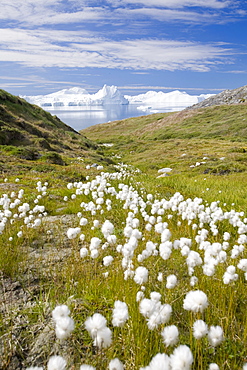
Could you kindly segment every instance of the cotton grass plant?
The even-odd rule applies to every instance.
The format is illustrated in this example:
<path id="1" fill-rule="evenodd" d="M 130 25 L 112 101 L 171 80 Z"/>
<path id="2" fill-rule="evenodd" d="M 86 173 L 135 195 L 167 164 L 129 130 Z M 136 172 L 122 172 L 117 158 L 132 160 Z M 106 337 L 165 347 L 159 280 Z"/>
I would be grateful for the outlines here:
<path id="1" fill-rule="evenodd" d="M 53 266 L 49 274 L 50 283 L 43 277 L 44 284 L 39 298 L 40 305 L 46 306 L 42 319 L 48 321 L 51 335 L 49 343 L 36 363 L 27 362 L 23 353 L 23 366 L 41 366 L 45 369 L 61 368 L 96 369 L 143 369 L 154 370 L 166 368 L 170 370 L 219 368 L 224 369 L 243 369 L 247 353 L 243 345 L 247 338 L 245 307 L 247 298 L 245 290 L 247 265 L 246 261 L 247 221 L 243 212 L 237 211 L 232 206 L 222 205 L 217 199 L 205 201 L 202 196 L 187 198 L 177 191 L 167 198 L 145 186 L 142 176 L 126 166 L 119 165 L 116 173 L 89 171 L 86 180 L 67 183 L 57 200 L 57 209 L 62 205 L 74 216 L 69 227 L 62 231 L 69 253 L 58 263 Z M 13 216 L 8 213 L 10 201 L 2 201 L 2 218 L 6 224 L 2 231 L 1 238 L 6 241 L 13 235 L 14 242 L 25 240 L 28 246 L 38 233 L 47 233 L 48 226 L 45 222 L 52 185 L 52 181 L 45 189 L 43 184 L 38 184 L 36 189 L 38 202 L 19 209 L 17 221 L 12 222 Z M 34 217 L 24 220 L 36 213 L 35 205 L 41 205 L 44 198 L 46 206 L 39 211 L 38 221 L 34 222 Z M 57 357 L 51 359 L 51 355 L 62 356 L 63 360 Z M 25 206 L 25 198 L 20 203 Z M 37 310 L 37 305 L 32 309 Z"/>

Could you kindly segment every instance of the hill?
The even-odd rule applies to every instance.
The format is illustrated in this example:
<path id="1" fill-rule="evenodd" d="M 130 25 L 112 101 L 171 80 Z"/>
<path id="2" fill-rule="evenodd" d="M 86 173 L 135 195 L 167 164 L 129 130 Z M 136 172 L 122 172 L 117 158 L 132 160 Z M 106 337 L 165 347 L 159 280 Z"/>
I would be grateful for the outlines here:
<path id="1" fill-rule="evenodd" d="M 31 168 L 37 166 L 30 162 L 34 160 L 39 167 L 46 163 L 58 165 L 66 165 L 70 163 L 72 157 L 74 161 L 79 157 L 84 161 L 102 163 L 106 163 L 111 162 L 97 153 L 97 145 L 75 130 L 61 121 L 58 117 L 54 116 L 35 105 L 33 105 L 21 98 L 14 96 L 3 90 L 0 90 L 0 168 L 2 172 L 13 172 L 15 168 Z M 52 166 L 42 166 L 47 170 L 53 170 Z"/>
<path id="2" fill-rule="evenodd" d="M 244 103 L 236 105 L 225 105 L 194 109 L 186 109 L 177 113 L 169 113 L 157 114 L 92 126 L 81 132 L 99 144 L 104 143 L 110 143 L 114 145 L 105 149 L 108 155 L 116 153 L 121 154 L 123 159 L 144 169 L 149 168 L 157 169 L 161 166 L 171 166 L 179 172 L 184 172 L 191 168 L 197 171 L 220 173 L 226 173 L 242 171 L 246 171 L 247 131 L 246 123 L 247 111 L 247 105 Z M 208 158 L 205 162 L 204 157 Z M 224 157 L 224 160 L 219 159 Z"/>
<path id="3" fill-rule="evenodd" d="M 23 99 L 12 95 L 3 90 L 0 90 L 0 145 L 7 145 L 33 147 L 39 150 L 49 150 L 57 152 L 62 152 L 71 151 L 75 149 L 84 149 L 88 148 L 92 145 L 87 139 L 72 128 L 61 121 L 58 117 L 54 116 L 35 105 L 30 104 Z"/>

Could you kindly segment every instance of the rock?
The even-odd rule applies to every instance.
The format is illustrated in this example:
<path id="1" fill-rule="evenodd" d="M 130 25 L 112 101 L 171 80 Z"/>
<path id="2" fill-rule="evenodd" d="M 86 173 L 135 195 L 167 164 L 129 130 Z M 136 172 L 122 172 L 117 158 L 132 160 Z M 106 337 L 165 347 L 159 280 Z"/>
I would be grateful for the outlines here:
<path id="1" fill-rule="evenodd" d="M 247 103 L 247 85 L 244 86 L 236 89 L 230 90 L 225 90 L 218 94 L 210 97 L 197 104 L 191 106 L 186 110 L 201 108 L 217 105 L 227 105 L 240 104 Z"/>
<path id="2" fill-rule="evenodd" d="M 161 168 L 163 169 L 159 169 L 158 172 L 159 173 L 169 173 L 173 170 L 170 168 Z"/>

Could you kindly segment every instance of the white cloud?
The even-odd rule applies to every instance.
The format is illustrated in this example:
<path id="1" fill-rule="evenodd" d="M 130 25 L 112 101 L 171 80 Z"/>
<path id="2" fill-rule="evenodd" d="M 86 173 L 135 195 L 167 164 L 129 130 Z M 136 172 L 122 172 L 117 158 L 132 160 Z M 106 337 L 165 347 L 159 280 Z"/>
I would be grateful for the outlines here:
<path id="1" fill-rule="evenodd" d="M 65 80 L 55 80 L 51 78 L 50 79 L 44 78 L 38 75 L 28 75 L 24 74 L 26 75 L 22 77 L 14 77 L 7 75 L 0 75 L 1 87 L 1 88 L 6 90 L 10 88 L 20 89 L 21 88 L 26 88 L 31 86 L 35 86 L 35 88 L 41 88 L 42 90 L 47 89 L 49 89 L 49 91 L 56 91 L 62 87 L 60 87 L 61 85 L 64 89 L 66 87 L 71 88 L 69 87 L 75 86 L 75 81 Z M 86 88 L 89 92 L 91 89 L 95 89 L 90 85 L 87 85 Z M 84 74 L 80 73 L 80 77 Z"/>
<path id="2" fill-rule="evenodd" d="M 134 16 L 143 15 L 161 21 L 182 21 L 192 23 L 212 23 L 218 20 L 219 14 L 217 13 L 211 13 L 207 12 L 201 13 L 193 11 L 186 11 L 174 9 L 169 9 L 147 8 L 140 8 L 138 9 L 132 9 L 125 12 L 129 14 L 127 15 L 134 17 Z"/>
<path id="3" fill-rule="evenodd" d="M 77 23 L 83 21 L 94 21 L 102 19 L 104 19 L 106 15 L 106 11 L 104 9 L 96 8 L 98 9 L 90 8 L 86 8 L 85 10 L 69 13 L 71 12 L 67 12 L 51 15 L 40 22 L 40 24 L 60 24 Z M 38 23 L 39 25 L 39 20 L 38 18 L 36 24 Z"/>
<path id="4" fill-rule="evenodd" d="M 247 70 L 231 70 L 233 71 L 229 70 L 231 71 L 226 71 L 223 73 L 237 74 L 246 74 L 247 72 Z"/>
<path id="5" fill-rule="evenodd" d="M 122 15 L 127 19 L 131 17 L 136 21 L 139 17 L 142 22 L 144 16 L 148 19 L 154 19 L 162 21 L 166 21 L 205 22 L 212 23 L 212 16 L 211 12 L 216 11 L 213 15 L 213 20 L 222 20 L 222 16 L 227 21 L 231 21 L 233 16 L 240 17 L 245 14 L 245 10 L 241 10 L 238 2 L 230 0 L 137 0 L 126 0 L 84 1 L 67 0 L 66 2 L 59 0 L 1 0 L 1 6 L 0 19 L 10 21 L 30 27 L 53 24 L 65 24 L 76 23 L 83 27 L 89 22 L 99 23 L 97 25 L 108 23 L 116 25 L 123 22 Z M 225 17 L 223 12 L 226 8 L 233 15 Z"/>
<path id="6" fill-rule="evenodd" d="M 114 0 L 112 1 L 115 5 L 119 4 L 119 5 L 124 3 L 127 4 L 133 4 L 135 5 L 140 4 L 147 7 L 151 7 L 170 8 L 175 9 L 173 8 L 194 7 L 203 7 L 216 9 L 220 9 L 228 7 L 232 2 L 233 1 L 223 0 L 224 1 L 216 0 L 206 0 L 208 1 L 202 0 L 120 0 L 118 1 Z"/>
<path id="7" fill-rule="evenodd" d="M 55 31 L 41 30 L 35 31 L 16 29 L 2 29 L 0 32 L 0 43 L 1 47 L 0 57 L 0 61 L 16 62 L 22 65 L 33 67 L 39 67 L 82 68 L 86 67 L 109 68 L 144 70 L 152 69 L 161 70 L 180 70 L 209 71 L 212 66 L 223 61 L 232 51 L 219 45 L 214 45 L 191 42 L 184 42 L 160 39 L 140 39 L 115 41 L 106 39 L 94 38 L 88 34 L 74 31 Z"/>
<path id="8" fill-rule="evenodd" d="M 70 1 L 65 3 L 61 0 L 7 0 L 1 0 L 1 6 L 0 19 L 11 21 L 15 21 L 20 24 L 36 25 L 55 24 L 62 24 L 85 21 L 94 21 L 105 18 L 106 10 L 101 7 L 90 7 L 84 6 L 84 3 L 76 2 L 76 6 L 71 6 Z"/>
<path id="9" fill-rule="evenodd" d="M 140 85 L 136 84 L 137 85 L 128 85 L 118 86 L 119 89 L 126 90 L 141 90 L 145 91 L 154 90 L 162 90 L 160 91 L 167 90 L 178 90 L 182 91 L 186 90 L 199 91 L 208 91 L 206 90 L 215 91 L 222 91 L 222 89 L 215 88 L 195 87 L 183 87 L 179 86 L 174 87 L 162 86 L 144 85 Z"/>
<path id="10" fill-rule="evenodd" d="M 32 0 L 1 0 L 1 6 L 0 19 L 11 20 L 17 20 L 21 23 L 23 21 L 22 17 L 26 18 L 38 14 L 41 16 L 45 16 L 44 10 L 48 16 L 50 13 L 50 6 L 58 5 L 62 1 L 58 0 L 44 0 L 46 1 L 39 0 L 35 0 L 35 2 Z"/>

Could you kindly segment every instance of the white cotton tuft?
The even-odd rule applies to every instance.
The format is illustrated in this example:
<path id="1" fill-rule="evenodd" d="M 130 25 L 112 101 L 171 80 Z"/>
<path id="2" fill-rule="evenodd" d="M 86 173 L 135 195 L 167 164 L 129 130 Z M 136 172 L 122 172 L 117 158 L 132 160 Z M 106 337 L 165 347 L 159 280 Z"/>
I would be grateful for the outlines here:
<path id="1" fill-rule="evenodd" d="M 210 363 L 212 364 L 209 364 L 208 370 L 220 370 L 219 366 L 215 363 Z"/>
<path id="2" fill-rule="evenodd" d="M 93 249 L 91 252 L 90 256 L 92 257 L 90 258 L 96 259 L 99 255 L 99 251 L 97 249 Z"/>
<path id="3" fill-rule="evenodd" d="M 147 282 L 148 280 L 148 272 L 147 268 L 143 267 L 144 266 L 139 266 L 135 271 L 134 280 L 136 283 L 141 285 L 142 284 Z"/>
<path id="4" fill-rule="evenodd" d="M 193 356 L 191 351 L 189 347 L 185 345 L 181 345 L 175 349 L 173 353 L 173 354 L 170 355 L 170 359 L 171 369 L 174 370 L 190 370 L 193 362 Z"/>
<path id="5" fill-rule="evenodd" d="M 172 312 L 172 308 L 170 304 L 165 304 L 161 305 L 159 313 L 160 315 L 160 322 L 164 324 L 165 323 L 167 323 L 170 319 Z"/>
<path id="6" fill-rule="evenodd" d="M 144 300 L 144 292 L 142 291 L 138 291 L 136 295 L 136 302 L 138 302 L 142 300 L 143 298 Z"/>
<path id="7" fill-rule="evenodd" d="M 229 266 L 228 266 L 226 271 L 223 276 L 223 280 L 224 284 L 228 284 L 233 281 L 236 281 L 238 278 L 238 274 L 235 273 L 236 269 L 235 266 L 231 265 Z"/>
<path id="8" fill-rule="evenodd" d="M 198 320 L 194 322 L 193 327 L 193 334 L 196 339 L 200 339 L 205 336 L 207 335 L 208 331 L 208 327 L 206 323 L 202 320 Z"/>
<path id="9" fill-rule="evenodd" d="M 96 368 L 90 365 L 84 364 L 80 366 L 80 370 L 96 370 Z"/>
<path id="10" fill-rule="evenodd" d="M 116 235 L 112 234 L 112 235 L 107 236 L 107 241 L 109 244 L 110 245 L 115 245 L 117 241 L 117 239 Z"/>
<path id="11" fill-rule="evenodd" d="M 61 318 L 69 316 L 70 312 L 70 311 L 67 305 L 59 305 L 61 306 L 56 306 L 54 310 L 52 312 L 52 316 L 54 320 L 55 321 Z"/>
<path id="12" fill-rule="evenodd" d="M 155 310 L 156 305 L 155 301 L 152 300 L 147 298 L 143 298 L 140 302 L 140 304 L 139 308 L 140 312 L 144 317 L 149 318 Z"/>
<path id="13" fill-rule="evenodd" d="M 190 286 L 192 286 L 192 287 L 196 285 L 198 281 L 198 277 L 194 276 L 191 276 L 190 281 Z"/>
<path id="14" fill-rule="evenodd" d="M 99 220 L 94 220 L 93 222 L 93 226 L 96 228 L 97 228 L 101 225 L 100 224 Z"/>
<path id="15" fill-rule="evenodd" d="M 67 236 L 69 239 L 73 239 L 77 237 L 77 236 L 81 231 L 82 230 L 78 227 L 76 228 L 69 228 L 67 231 Z"/>
<path id="16" fill-rule="evenodd" d="M 220 345 L 224 338 L 223 337 L 223 329 L 219 326 L 212 326 L 209 328 L 208 335 L 208 339 L 210 344 L 214 347 Z"/>
<path id="17" fill-rule="evenodd" d="M 169 229 L 164 229 L 162 233 L 161 234 L 161 242 L 163 243 L 169 240 L 170 240 L 171 236 L 171 233 Z"/>
<path id="18" fill-rule="evenodd" d="M 63 357 L 59 356 L 52 356 L 49 360 L 47 366 L 47 370 L 65 370 L 67 362 L 66 361 Z"/>
<path id="19" fill-rule="evenodd" d="M 183 307 L 186 311 L 187 310 L 194 312 L 203 312 L 206 307 L 207 309 L 208 304 L 208 300 L 206 295 L 203 291 L 197 290 L 195 291 L 191 291 L 187 293 L 185 298 L 184 300 Z"/>
<path id="20" fill-rule="evenodd" d="M 172 242 L 168 241 L 161 243 L 159 247 L 159 251 L 161 258 L 165 260 L 169 259 L 170 256 L 172 251 Z"/>
<path id="21" fill-rule="evenodd" d="M 114 305 L 112 322 L 113 326 L 120 327 L 122 327 L 128 319 L 129 318 L 128 307 L 126 303 L 118 300 L 119 301 L 115 301 Z"/>
<path id="22" fill-rule="evenodd" d="M 159 302 L 161 299 L 161 294 L 158 292 L 154 291 L 150 293 L 150 296 L 151 300 L 156 301 L 154 302 Z"/>
<path id="23" fill-rule="evenodd" d="M 23 232 L 21 231 L 20 230 L 17 234 L 17 237 L 20 238 L 23 236 Z"/>
<path id="24" fill-rule="evenodd" d="M 177 326 L 173 325 L 165 327 L 161 333 L 161 334 L 163 338 L 163 342 L 166 346 L 166 347 L 174 345 L 178 342 L 179 336 L 179 332 Z"/>
<path id="25" fill-rule="evenodd" d="M 106 220 L 103 225 L 102 224 L 101 230 L 105 238 L 106 238 L 110 235 L 113 234 L 114 229 L 114 225 L 108 220 Z"/>
<path id="26" fill-rule="evenodd" d="M 80 256 L 81 258 L 85 258 L 88 254 L 88 249 L 86 247 L 82 247 L 80 250 Z"/>
<path id="27" fill-rule="evenodd" d="M 157 278 L 157 279 L 159 282 L 163 282 L 163 273 L 161 272 L 159 272 Z"/>
<path id="28" fill-rule="evenodd" d="M 144 368 L 146 370 L 169 370 L 170 368 L 170 361 L 169 356 L 163 353 L 157 353 L 152 359 L 148 367 Z"/>
<path id="29" fill-rule="evenodd" d="M 161 234 L 164 230 L 164 228 L 165 228 L 163 223 L 161 222 L 160 222 L 155 225 L 155 229 L 156 233 L 157 233 Z"/>
<path id="30" fill-rule="evenodd" d="M 87 331 L 89 332 L 90 336 L 94 339 L 96 336 L 98 331 L 99 331 L 103 330 L 106 326 L 107 323 L 105 317 L 102 315 L 98 313 L 95 313 L 94 315 L 86 319 L 85 324 L 84 324 Z"/>
<path id="31" fill-rule="evenodd" d="M 117 358 L 116 358 L 112 360 L 111 360 L 109 364 L 109 370 L 124 370 L 124 366 L 122 362 Z"/>
<path id="32" fill-rule="evenodd" d="M 223 237 L 224 241 L 228 241 L 230 238 L 230 233 L 228 232 L 224 232 Z"/>
<path id="33" fill-rule="evenodd" d="M 105 256 L 103 259 L 103 265 L 105 266 L 109 266 L 113 261 L 114 260 L 112 256 Z"/>
<path id="34" fill-rule="evenodd" d="M 99 331 L 97 331 L 97 333 L 94 339 L 94 345 L 98 347 L 99 348 L 106 348 L 110 346 L 112 342 L 112 334 L 111 330 L 107 327 L 105 327 Z"/>
<path id="35" fill-rule="evenodd" d="M 247 272 L 247 259 L 241 259 L 238 264 L 237 267 L 242 270 L 242 271 Z"/>
<path id="36" fill-rule="evenodd" d="M 92 237 L 90 243 L 90 250 L 97 249 L 98 249 L 101 243 L 101 239 L 100 239 L 97 237 Z"/>
<path id="37" fill-rule="evenodd" d="M 167 275 L 167 279 L 166 288 L 169 289 L 173 289 L 177 284 L 177 279 L 176 275 L 172 274 L 168 276 Z"/>
<path id="38" fill-rule="evenodd" d="M 59 339 L 63 339 L 61 340 L 68 338 L 70 334 L 74 329 L 74 321 L 72 318 L 68 317 L 64 317 L 57 320 L 56 321 L 56 325 L 55 329 L 56 337 Z"/>
<path id="39" fill-rule="evenodd" d="M 83 234 L 82 233 L 79 237 L 80 241 L 84 241 L 85 239 L 85 235 Z"/>
<path id="40" fill-rule="evenodd" d="M 55 330 L 56 336 L 57 338 L 62 340 L 68 338 L 70 334 L 74 329 L 74 321 L 73 319 L 69 317 L 70 312 L 67 306 L 65 305 L 60 305 L 62 306 L 57 306 L 52 312 L 52 316 L 55 323 Z"/>

